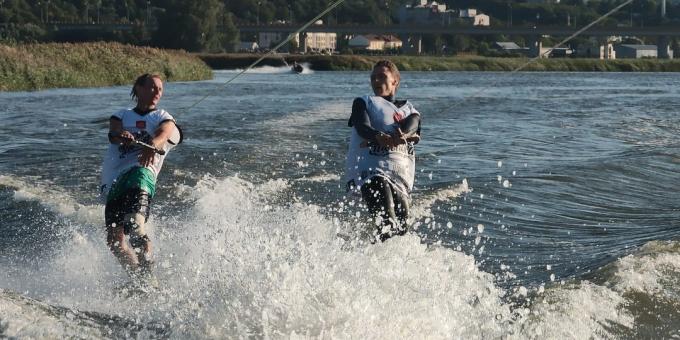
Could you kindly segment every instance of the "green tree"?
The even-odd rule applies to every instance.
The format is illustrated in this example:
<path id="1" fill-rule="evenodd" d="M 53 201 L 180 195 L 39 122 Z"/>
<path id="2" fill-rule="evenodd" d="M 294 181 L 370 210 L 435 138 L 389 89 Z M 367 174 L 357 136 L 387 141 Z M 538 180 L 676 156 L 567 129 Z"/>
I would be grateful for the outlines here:
<path id="1" fill-rule="evenodd" d="M 223 35 L 218 29 L 218 20 L 223 10 L 223 4 L 218 0 L 165 0 L 159 5 L 164 11 L 159 11 L 158 26 L 154 38 L 154 42 L 161 47 L 180 49 L 196 52 L 203 51 L 219 51 L 223 49 L 222 43 Z"/>
<path id="2" fill-rule="evenodd" d="M 221 40 L 220 44 L 223 50 L 227 52 L 235 52 L 238 50 L 239 42 L 239 38 L 240 34 L 233 21 L 233 14 L 229 12 L 223 12 L 221 24 Z"/>

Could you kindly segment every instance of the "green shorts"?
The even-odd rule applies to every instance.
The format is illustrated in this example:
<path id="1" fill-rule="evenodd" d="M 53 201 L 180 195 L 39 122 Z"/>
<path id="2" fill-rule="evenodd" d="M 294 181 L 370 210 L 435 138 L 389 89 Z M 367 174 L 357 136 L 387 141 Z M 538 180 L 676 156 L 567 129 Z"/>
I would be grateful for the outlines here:
<path id="1" fill-rule="evenodd" d="M 152 170 L 142 167 L 134 167 L 121 175 L 116 179 L 112 185 L 112 187 L 107 196 L 107 203 L 120 197 L 125 194 L 128 190 L 136 188 L 143 190 L 152 198 L 155 194 L 156 182 L 156 177 Z"/>
<path id="2" fill-rule="evenodd" d="M 126 215 L 131 214 L 141 214 L 147 222 L 150 213 L 151 199 L 148 193 L 138 188 L 131 188 L 125 192 L 125 194 L 107 202 L 105 209 L 105 222 L 107 227 L 122 226 L 125 234 L 129 234 L 133 227 L 131 222 L 125 220 Z"/>

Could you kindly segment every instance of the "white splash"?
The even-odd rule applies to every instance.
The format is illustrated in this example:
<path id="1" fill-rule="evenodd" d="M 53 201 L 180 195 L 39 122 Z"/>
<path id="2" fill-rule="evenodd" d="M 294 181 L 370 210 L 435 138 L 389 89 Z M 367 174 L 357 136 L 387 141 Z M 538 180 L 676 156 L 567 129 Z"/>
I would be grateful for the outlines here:
<path id="1" fill-rule="evenodd" d="M 416 200 L 414 199 L 413 205 L 411 208 L 411 218 L 417 219 L 432 216 L 431 207 L 437 202 L 445 202 L 456 198 L 465 193 L 471 192 L 466 179 L 464 179 L 461 183 L 448 188 L 440 189 L 432 193 L 420 197 Z"/>

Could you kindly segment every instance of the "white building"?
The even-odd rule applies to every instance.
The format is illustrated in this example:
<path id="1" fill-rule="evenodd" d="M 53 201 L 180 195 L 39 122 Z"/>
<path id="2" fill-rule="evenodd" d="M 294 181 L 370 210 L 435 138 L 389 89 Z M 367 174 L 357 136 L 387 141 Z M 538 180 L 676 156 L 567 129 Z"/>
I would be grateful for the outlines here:
<path id="1" fill-rule="evenodd" d="M 305 38 L 304 45 L 300 40 L 300 36 L 297 36 L 293 39 L 297 44 L 300 48 L 305 48 L 305 52 L 312 51 L 310 52 L 328 53 L 332 53 L 336 50 L 337 46 L 337 33 L 313 32 L 309 32 L 301 35 Z"/>
<path id="2" fill-rule="evenodd" d="M 305 37 L 305 43 L 301 45 L 300 36 L 296 36 L 292 40 L 300 49 L 305 48 L 305 52 L 333 53 L 337 47 L 337 33 L 312 32 L 308 32 L 301 35 Z M 273 47 L 288 37 L 287 34 L 272 32 L 260 32 L 258 35 L 259 46 L 263 48 L 268 49 Z"/>
<path id="3" fill-rule="evenodd" d="M 368 34 L 366 35 L 358 35 L 349 40 L 348 44 L 350 48 L 356 49 L 360 49 L 370 51 L 381 51 L 400 48 L 403 46 L 403 42 L 395 36 L 391 35 L 382 35 Z"/>
<path id="4" fill-rule="evenodd" d="M 475 9 L 459 9 L 459 18 L 467 22 L 473 26 L 490 26 L 490 16 L 483 14 Z"/>

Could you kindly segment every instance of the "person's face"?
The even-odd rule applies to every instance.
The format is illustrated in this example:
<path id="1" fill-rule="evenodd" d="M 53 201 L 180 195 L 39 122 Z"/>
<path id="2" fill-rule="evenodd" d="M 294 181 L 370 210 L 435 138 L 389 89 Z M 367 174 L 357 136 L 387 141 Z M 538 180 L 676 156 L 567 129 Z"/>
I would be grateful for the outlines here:
<path id="1" fill-rule="evenodd" d="M 382 66 L 374 68 L 372 72 L 370 77 L 371 81 L 371 85 L 376 96 L 393 96 L 396 92 L 399 83 L 392 73 L 387 67 Z"/>
<path id="2" fill-rule="evenodd" d="M 136 90 L 137 96 L 138 106 L 143 107 L 152 108 L 156 106 L 162 96 L 163 92 L 163 85 L 162 81 L 158 78 L 153 78 L 147 79 L 145 84 L 137 86 Z"/>

